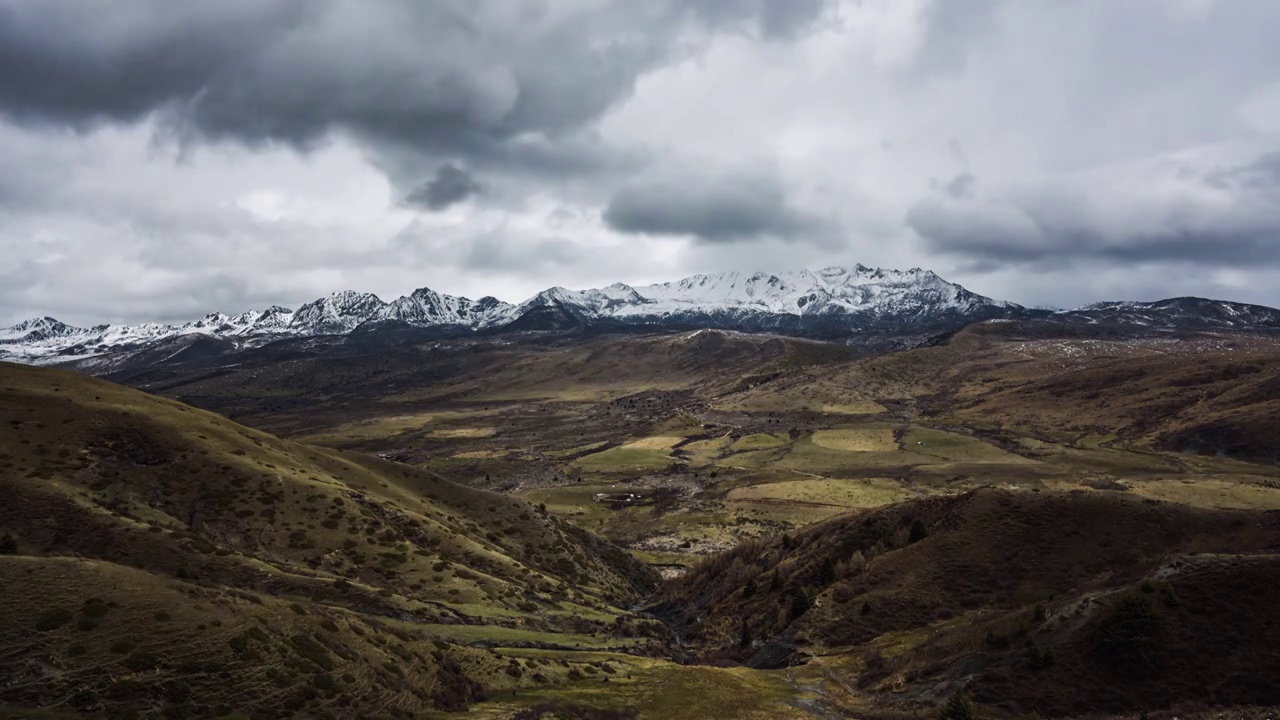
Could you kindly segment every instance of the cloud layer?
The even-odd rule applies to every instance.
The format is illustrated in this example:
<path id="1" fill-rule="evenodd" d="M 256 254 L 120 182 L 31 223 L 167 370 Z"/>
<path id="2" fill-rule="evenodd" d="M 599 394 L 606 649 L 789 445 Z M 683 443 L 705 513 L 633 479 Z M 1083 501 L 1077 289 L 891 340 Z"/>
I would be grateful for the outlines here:
<path id="1" fill-rule="evenodd" d="M 234 0 L 176 4 L 163 0 L 0 0 L 0 324 L 47 312 L 75 321 L 179 319 L 208 310 L 297 302 L 348 287 L 394 296 L 420 286 L 517 299 L 543 287 L 667 280 L 690 272 L 853 263 L 930 267 L 981 292 L 1032 305 L 1196 293 L 1280 305 L 1280 50 L 1269 29 L 1280 25 L 1280 5 L 1264 0 L 1083 0 L 1070 3 L 981 0 L 963 6 L 940 0 L 391 0 Z"/>

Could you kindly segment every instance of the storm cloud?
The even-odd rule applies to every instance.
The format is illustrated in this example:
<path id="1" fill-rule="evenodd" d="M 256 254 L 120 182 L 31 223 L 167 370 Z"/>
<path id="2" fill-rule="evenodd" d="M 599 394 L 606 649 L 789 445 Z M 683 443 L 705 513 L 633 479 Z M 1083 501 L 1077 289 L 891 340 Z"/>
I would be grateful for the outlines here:
<path id="1" fill-rule="evenodd" d="M 730 172 L 722 174 L 690 172 L 669 173 L 639 180 L 622 188 L 611 200 L 604 213 L 605 223 L 618 232 L 663 235 L 689 235 L 708 242 L 729 242 L 766 236 L 816 238 L 822 223 L 793 207 L 788 201 L 785 186 L 774 174 L 758 171 Z"/>
<path id="2" fill-rule="evenodd" d="M 459 0 L 364 2 L 352 0 L 234 0 L 216 3 L 176 4 L 163 0 L 52 0 L 0 3 L 0 112 L 23 122 L 53 122 L 83 129 L 104 121 L 129 122 L 158 113 L 166 132 L 185 141 L 230 139 L 247 143 L 279 142 L 307 149 L 336 129 L 402 150 L 502 164 L 583 164 L 582 143 L 571 136 L 630 94 L 639 75 L 668 62 L 696 32 L 756 28 L 768 35 L 793 35 L 819 15 L 823 3 L 762 0 L 549 3 Z"/>
<path id="3" fill-rule="evenodd" d="M 406 202 L 435 211 L 443 210 L 456 203 L 463 201 L 468 197 L 481 191 L 481 185 L 466 171 L 451 164 L 445 164 L 438 169 L 433 178 L 407 196 Z"/>

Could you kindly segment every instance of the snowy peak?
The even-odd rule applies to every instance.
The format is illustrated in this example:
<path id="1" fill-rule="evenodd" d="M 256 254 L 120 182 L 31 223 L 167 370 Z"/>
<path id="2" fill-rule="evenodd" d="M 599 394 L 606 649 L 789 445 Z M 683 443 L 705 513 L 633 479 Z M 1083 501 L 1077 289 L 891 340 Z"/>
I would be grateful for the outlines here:
<path id="1" fill-rule="evenodd" d="M 960 286 L 946 281 L 931 272 L 914 269 L 907 271 L 887 270 L 856 265 L 850 268 L 829 267 L 816 271 L 802 271 L 773 274 L 732 272 L 696 275 L 677 281 L 638 288 L 637 292 L 652 301 L 645 312 L 732 311 L 752 311 L 790 315 L 806 315 L 840 313 L 858 313 L 876 317 L 903 313 L 962 312 L 982 307 L 1017 308 L 970 292 Z"/>
<path id="2" fill-rule="evenodd" d="M 515 306 L 487 295 L 479 301 L 473 301 L 465 297 L 446 295 L 424 287 L 389 304 L 380 311 L 378 319 L 400 320 L 409 324 L 425 326 L 438 325 L 458 325 L 482 328 L 503 320 L 508 320 Z"/>
<path id="3" fill-rule="evenodd" d="M 374 294 L 345 290 L 301 306 L 294 314 L 289 323 L 289 329 L 312 334 L 340 334 L 349 332 L 362 323 L 378 317 L 380 312 L 388 305 Z"/>
<path id="4" fill-rule="evenodd" d="M 85 333 L 84 329 L 68 325 L 48 316 L 25 320 L 8 328 L 0 329 L 0 341 L 21 342 L 33 342 Z"/>

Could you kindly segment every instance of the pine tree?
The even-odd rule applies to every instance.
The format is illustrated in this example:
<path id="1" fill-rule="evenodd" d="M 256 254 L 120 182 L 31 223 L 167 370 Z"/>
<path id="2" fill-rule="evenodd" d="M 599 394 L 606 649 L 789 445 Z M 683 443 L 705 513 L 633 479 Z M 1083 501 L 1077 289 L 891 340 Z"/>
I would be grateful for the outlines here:
<path id="1" fill-rule="evenodd" d="M 0 554 L 16 554 L 17 550 L 17 543 L 15 538 L 9 533 L 5 533 L 0 539 Z"/>
<path id="2" fill-rule="evenodd" d="M 743 648 L 749 647 L 751 645 L 752 639 L 749 627 L 745 618 L 741 622 L 739 646 Z"/>

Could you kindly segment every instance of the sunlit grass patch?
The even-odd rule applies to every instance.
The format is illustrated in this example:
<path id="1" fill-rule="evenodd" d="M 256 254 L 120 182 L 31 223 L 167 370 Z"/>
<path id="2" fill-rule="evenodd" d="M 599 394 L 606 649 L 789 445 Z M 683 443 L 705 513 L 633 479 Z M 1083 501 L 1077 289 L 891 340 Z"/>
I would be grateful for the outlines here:
<path id="1" fill-rule="evenodd" d="M 975 462 L 1023 463 L 1032 461 L 1019 455 L 1007 452 L 981 440 L 960 434 L 925 428 L 914 428 L 903 435 L 902 444 L 905 450 L 937 457 L 948 461 Z"/>
<path id="2" fill-rule="evenodd" d="M 651 660 L 649 667 L 634 662 L 627 672 L 604 683 L 597 679 L 588 679 L 552 688 L 519 691 L 498 697 L 491 701 L 471 708 L 467 717 L 510 717 L 514 710 L 522 707 L 565 708 L 569 717 L 575 708 L 589 708 L 595 711 L 616 710 L 633 712 L 638 720 L 772 719 L 810 718 L 812 715 L 789 704 L 795 694 L 781 673 L 756 671 L 745 668 L 718 668 L 703 666 L 684 666 Z"/>
<path id="3" fill-rule="evenodd" d="M 671 461 L 670 456 L 659 450 L 623 446 L 588 455 L 573 462 L 575 466 L 588 471 L 615 472 L 631 470 L 649 470 L 665 468 Z"/>
<path id="4" fill-rule="evenodd" d="M 869 427 L 867 428 L 846 428 L 816 431 L 812 437 L 812 443 L 822 447 L 849 452 L 890 452 L 898 450 L 893 428 L 887 427 Z"/>
<path id="5" fill-rule="evenodd" d="M 737 452 L 756 450 L 779 447 L 788 444 L 788 440 L 779 436 L 765 433 L 756 433 L 749 435 L 743 436 L 733 443 L 732 449 Z"/>
<path id="6" fill-rule="evenodd" d="M 462 428 L 451 428 L 432 431 L 429 436 L 435 438 L 458 439 L 464 439 L 485 438 L 493 436 L 496 432 L 495 428 L 491 427 L 466 427 Z"/>
<path id="7" fill-rule="evenodd" d="M 649 437 L 627 443 L 622 448 L 645 450 L 664 450 L 669 449 L 683 440 L 683 436 L 673 436 L 666 435 Z"/>
<path id="8" fill-rule="evenodd" d="M 457 453 L 452 457 L 462 459 L 490 459 L 503 457 L 507 454 L 506 451 L 492 450 L 479 450 Z"/>
<path id="9" fill-rule="evenodd" d="M 877 414 L 885 412 L 886 408 L 882 405 L 876 402 L 868 400 L 860 400 L 851 402 L 839 403 L 823 404 L 820 409 L 825 414 L 859 415 L 872 414 Z"/>
<path id="10" fill-rule="evenodd" d="M 1162 478 L 1149 480 L 1130 480 L 1129 484 L 1133 493 L 1147 497 L 1201 507 L 1231 509 L 1262 509 L 1273 510 L 1280 509 L 1280 488 L 1228 480 L 1197 478 Z"/>
<path id="11" fill-rule="evenodd" d="M 813 478 L 770 483 L 736 488 L 727 494 L 730 501 L 752 501 L 795 502 L 829 504 L 853 508 L 874 507 L 908 499 L 914 495 L 898 482 L 887 478 L 849 479 L 819 479 Z"/>

